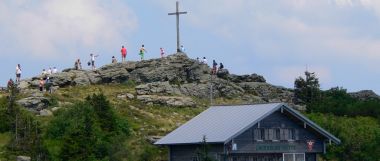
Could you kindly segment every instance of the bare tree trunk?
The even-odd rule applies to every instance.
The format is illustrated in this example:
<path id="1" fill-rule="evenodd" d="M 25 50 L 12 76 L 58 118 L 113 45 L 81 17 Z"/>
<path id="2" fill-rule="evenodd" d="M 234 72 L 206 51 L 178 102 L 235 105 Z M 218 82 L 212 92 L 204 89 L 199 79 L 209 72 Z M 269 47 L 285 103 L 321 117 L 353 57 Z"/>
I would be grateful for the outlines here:
<path id="1" fill-rule="evenodd" d="M 14 115 L 16 116 L 15 119 L 15 140 L 17 146 L 18 144 L 18 114 Z"/>

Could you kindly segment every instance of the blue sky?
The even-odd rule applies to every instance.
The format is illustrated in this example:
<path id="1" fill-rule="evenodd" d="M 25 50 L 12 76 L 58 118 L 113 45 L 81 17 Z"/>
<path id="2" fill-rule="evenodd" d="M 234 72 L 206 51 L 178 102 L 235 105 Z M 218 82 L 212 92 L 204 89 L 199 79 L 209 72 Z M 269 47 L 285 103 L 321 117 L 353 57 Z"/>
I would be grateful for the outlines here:
<path id="1" fill-rule="evenodd" d="M 193 58 L 206 56 L 210 60 L 214 59 L 218 62 L 223 62 L 232 73 L 241 74 L 257 73 L 263 75 L 269 83 L 293 88 L 294 79 L 298 76 L 302 75 L 307 66 L 310 71 L 314 71 L 320 79 L 321 87 L 327 89 L 337 86 L 341 86 L 351 91 L 370 89 L 380 93 L 380 28 L 380 1 L 376 0 L 233 0 L 180 0 L 180 9 L 189 13 L 181 17 L 181 39 L 189 57 Z M 168 53 L 174 53 L 176 47 L 175 22 L 175 17 L 166 14 L 175 11 L 175 0 L 54 0 L 1 0 L 0 5 L 0 54 L 1 58 L 0 79 L 2 86 L 10 78 L 14 78 L 16 64 L 20 63 L 23 70 L 23 78 L 29 77 L 39 74 L 42 69 L 55 66 L 61 69 L 72 67 L 75 59 L 80 58 L 83 63 L 89 60 L 89 53 L 100 54 L 96 63 L 100 66 L 111 62 L 111 57 L 115 56 L 120 59 L 120 45 L 125 45 L 128 50 L 127 60 L 138 60 L 138 49 L 141 44 L 145 44 L 147 51 L 146 58 L 159 58 L 159 47 L 164 47 Z"/>

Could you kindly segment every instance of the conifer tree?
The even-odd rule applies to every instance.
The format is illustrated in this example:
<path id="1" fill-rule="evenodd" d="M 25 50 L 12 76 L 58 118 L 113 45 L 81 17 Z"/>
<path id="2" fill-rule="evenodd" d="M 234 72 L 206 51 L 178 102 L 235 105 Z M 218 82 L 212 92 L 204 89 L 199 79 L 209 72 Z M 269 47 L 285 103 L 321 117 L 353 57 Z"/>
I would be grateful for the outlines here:
<path id="1" fill-rule="evenodd" d="M 296 79 L 294 83 L 294 90 L 296 100 L 294 101 L 297 103 L 305 104 L 309 104 L 315 101 L 319 100 L 320 96 L 320 87 L 319 80 L 315 74 L 314 72 L 305 71 L 305 78 L 301 77 L 301 76 Z"/>

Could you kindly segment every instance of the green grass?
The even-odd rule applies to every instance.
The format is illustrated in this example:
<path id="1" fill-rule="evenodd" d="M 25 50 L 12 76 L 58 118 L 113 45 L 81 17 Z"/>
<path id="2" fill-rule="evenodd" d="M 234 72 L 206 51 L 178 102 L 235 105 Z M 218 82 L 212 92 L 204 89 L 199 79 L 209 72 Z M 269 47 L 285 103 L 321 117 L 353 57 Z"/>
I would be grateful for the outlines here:
<path id="1" fill-rule="evenodd" d="M 124 142 L 125 146 L 128 150 L 128 153 L 125 159 L 129 161 L 142 160 L 158 161 L 159 160 L 167 160 L 167 149 L 162 147 L 155 146 L 148 142 L 147 137 L 152 136 L 163 136 L 167 134 L 203 111 L 209 106 L 209 99 L 200 99 L 194 98 L 198 105 L 198 108 L 181 108 L 161 106 L 156 105 L 150 106 L 135 100 L 119 99 L 116 97 L 120 94 L 130 93 L 136 95 L 134 82 L 127 82 L 129 83 L 119 84 L 96 85 L 61 88 L 53 94 L 45 94 L 45 96 L 50 98 L 52 103 L 50 108 L 59 106 L 64 107 L 70 107 L 69 104 L 84 100 L 88 95 L 103 93 L 111 103 L 118 114 L 128 121 L 131 128 L 131 136 Z M 47 126 L 54 116 L 49 117 L 38 117 L 38 119 L 42 124 L 43 131 L 45 131 Z M 214 104 L 228 104 L 241 102 L 240 100 L 220 99 L 216 99 Z M 0 150 L 9 140 L 9 134 L 2 134 L 0 137 Z"/>
<path id="2" fill-rule="evenodd" d="M 10 141 L 11 137 L 9 133 L 0 133 L 0 161 L 5 160 L 3 157 L 4 152 L 5 154 L 5 148 L 7 147 L 5 147 L 9 141 Z"/>
<path id="3" fill-rule="evenodd" d="M 45 94 L 46 97 L 50 98 L 50 108 L 59 106 L 64 107 L 68 107 L 75 102 L 82 101 L 89 95 L 103 93 L 113 106 L 118 114 L 128 121 L 131 128 L 131 135 L 125 142 L 125 148 L 129 149 L 125 160 L 135 161 L 136 160 L 148 160 L 155 161 L 167 159 L 167 149 L 153 145 L 146 139 L 150 136 L 163 136 L 167 134 L 203 111 L 209 106 L 209 99 L 204 99 L 194 98 L 198 105 L 198 108 L 178 108 L 155 105 L 151 106 L 147 105 L 136 100 L 119 99 L 116 97 L 120 94 L 130 93 L 136 95 L 134 82 L 129 82 L 122 84 L 95 85 L 61 88 L 53 94 Z M 49 117 L 40 117 L 36 118 L 42 123 L 42 131 L 44 132 L 54 116 Z M 238 99 L 232 100 L 230 99 L 216 99 L 214 104 L 228 104 L 242 102 Z M 0 137 L 0 150 L 9 140 L 9 134 L 2 134 Z M 4 94 L 5 93 L 0 93 L 1 98 Z M 25 97 L 23 94 L 18 97 Z M 55 144 L 53 141 L 51 144 Z"/>
<path id="4" fill-rule="evenodd" d="M 180 108 L 152 105 L 154 106 L 149 106 L 136 100 L 118 99 L 116 95 L 130 93 L 136 95 L 133 84 L 128 83 L 126 84 L 92 85 L 90 86 L 72 87 L 62 88 L 52 94 L 45 95 L 59 102 L 67 102 L 74 103 L 78 101 L 82 101 L 89 95 L 96 93 L 103 93 L 108 99 L 121 117 L 127 119 L 131 127 L 131 136 L 125 142 L 125 147 L 128 148 L 128 152 L 126 160 L 134 161 L 143 158 L 154 161 L 157 160 L 167 160 L 167 149 L 165 148 L 155 146 L 148 142 L 147 137 L 150 136 L 163 136 L 189 120 L 207 108 L 207 100 L 196 99 L 200 107 L 196 108 Z M 41 118 L 39 119 L 45 126 L 52 118 Z"/>

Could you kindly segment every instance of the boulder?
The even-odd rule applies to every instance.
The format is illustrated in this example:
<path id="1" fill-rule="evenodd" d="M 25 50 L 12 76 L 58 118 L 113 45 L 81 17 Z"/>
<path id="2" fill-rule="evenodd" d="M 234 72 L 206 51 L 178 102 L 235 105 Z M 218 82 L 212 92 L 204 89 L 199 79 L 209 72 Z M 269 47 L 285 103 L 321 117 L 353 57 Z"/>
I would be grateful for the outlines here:
<path id="1" fill-rule="evenodd" d="M 15 102 L 18 104 L 32 111 L 39 111 L 49 106 L 49 100 L 47 98 L 38 96 L 40 97 L 29 97 L 21 99 Z"/>
<path id="2" fill-rule="evenodd" d="M 146 140 L 152 144 L 153 144 L 162 138 L 164 137 L 162 136 L 148 136 L 147 135 Z"/>
<path id="3" fill-rule="evenodd" d="M 52 111 L 46 109 L 42 109 L 44 110 L 39 111 L 39 115 L 42 116 L 52 116 L 53 115 Z"/>
<path id="4" fill-rule="evenodd" d="M 211 84 L 208 80 L 206 83 L 195 83 L 175 84 L 171 84 L 168 82 L 156 82 L 144 84 L 140 85 L 135 88 L 138 95 L 160 95 L 183 96 L 188 96 L 202 98 L 206 98 L 210 96 Z M 245 90 L 233 83 L 222 79 L 216 78 L 213 81 L 213 97 L 222 97 L 233 98 L 242 96 Z"/>
<path id="5" fill-rule="evenodd" d="M 133 94 L 129 93 L 126 94 L 127 99 L 130 99 L 131 100 L 135 98 L 135 96 Z"/>
<path id="6" fill-rule="evenodd" d="M 27 156 L 17 156 L 16 159 L 16 161 L 31 161 L 31 157 Z"/>
<path id="7" fill-rule="evenodd" d="M 196 105 L 196 103 L 189 97 L 170 96 L 166 96 L 150 95 L 139 95 L 138 97 L 137 95 L 137 100 L 147 104 L 156 104 L 168 106 L 177 107 L 195 107 Z"/>
<path id="8" fill-rule="evenodd" d="M 135 87 L 136 93 L 139 95 L 159 94 L 166 95 L 181 95 L 181 91 L 177 88 L 172 86 L 168 81 L 164 82 L 157 82 L 145 84 L 139 85 Z"/>
<path id="9" fill-rule="evenodd" d="M 229 71 L 226 69 L 222 69 L 218 70 L 216 74 L 217 76 L 218 77 L 223 79 L 227 79 L 229 75 Z"/>
<path id="10" fill-rule="evenodd" d="M 60 110 L 62 107 L 54 107 L 50 110 L 53 112 Z"/>
<path id="11" fill-rule="evenodd" d="M 115 63 L 113 64 L 105 65 L 98 70 L 99 76 L 102 80 L 102 83 L 119 83 L 126 82 L 129 78 L 129 73 L 127 70 L 127 64 L 125 63 Z"/>
<path id="12" fill-rule="evenodd" d="M 250 82 L 261 82 L 265 83 L 266 81 L 264 77 L 260 75 L 255 74 L 247 75 L 238 75 L 233 74 L 229 75 L 229 80 L 230 80 L 235 83 Z"/>
<path id="13" fill-rule="evenodd" d="M 30 87 L 30 83 L 29 85 L 28 81 L 20 81 L 20 83 L 16 86 L 20 89 L 26 89 Z"/>

